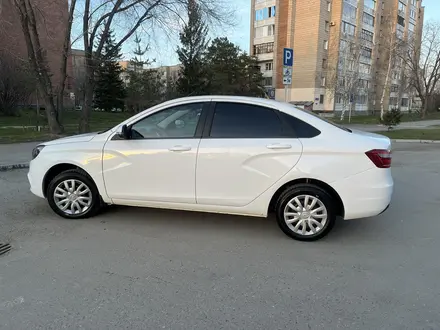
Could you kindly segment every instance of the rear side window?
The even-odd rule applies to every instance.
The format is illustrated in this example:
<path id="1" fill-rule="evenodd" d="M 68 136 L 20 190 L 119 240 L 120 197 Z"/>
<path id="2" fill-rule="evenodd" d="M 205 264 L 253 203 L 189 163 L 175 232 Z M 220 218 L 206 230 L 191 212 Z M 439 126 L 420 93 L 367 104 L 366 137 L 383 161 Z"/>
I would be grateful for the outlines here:
<path id="1" fill-rule="evenodd" d="M 215 111 L 210 134 L 210 137 L 217 138 L 266 138 L 281 137 L 283 134 L 283 127 L 280 119 L 274 110 L 259 106 L 241 103 L 219 102 L 216 104 Z"/>
<path id="2" fill-rule="evenodd" d="M 297 138 L 312 138 L 317 136 L 321 133 L 319 130 L 303 121 L 293 116 L 280 112 L 281 117 L 293 132 Z"/>

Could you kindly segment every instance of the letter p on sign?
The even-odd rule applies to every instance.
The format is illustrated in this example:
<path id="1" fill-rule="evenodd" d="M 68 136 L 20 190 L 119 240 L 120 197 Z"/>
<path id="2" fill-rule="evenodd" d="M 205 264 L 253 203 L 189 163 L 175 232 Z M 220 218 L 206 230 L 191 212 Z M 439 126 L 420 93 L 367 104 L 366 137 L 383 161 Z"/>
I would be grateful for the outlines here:
<path id="1" fill-rule="evenodd" d="M 293 65 L 294 56 L 293 55 L 293 49 L 289 48 L 284 48 L 283 57 L 283 64 L 284 66 L 288 66 L 292 67 Z"/>

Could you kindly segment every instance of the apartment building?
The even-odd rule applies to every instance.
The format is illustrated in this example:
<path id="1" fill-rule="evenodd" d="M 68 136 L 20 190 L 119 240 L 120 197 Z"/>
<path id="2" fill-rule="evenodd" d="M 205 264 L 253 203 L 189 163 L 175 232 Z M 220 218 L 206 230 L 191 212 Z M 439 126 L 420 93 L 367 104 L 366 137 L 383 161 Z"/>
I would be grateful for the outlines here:
<path id="1" fill-rule="evenodd" d="M 250 44 L 251 54 L 258 57 L 266 88 L 275 88 L 275 99 L 292 102 L 313 102 L 313 109 L 320 111 L 340 110 L 347 106 L 347 94 L 349 99 L 349 107 L 356 111 L 379 110 L 383 91 L 387 90 L 383 101 L 386 107 L 400 105 L 404 111 L 411 104 L 411 93 L 399 80 L 403 79 L 403 66 L 393 64 L 393 71 L 386 87 L 384 73 L 388 69 L 390 43 L 413 38 L 420 41 L 423 24 L 423 13 L 422 0 L 251 0 L 251 23 Z M 284 48 L 294 48 L 294 58 L 292 84 L 288 86 L 286 94 L 282 73 Z M 355 80 L 349 93 L 339 86 L 347 86 L 350 79 Z"/>

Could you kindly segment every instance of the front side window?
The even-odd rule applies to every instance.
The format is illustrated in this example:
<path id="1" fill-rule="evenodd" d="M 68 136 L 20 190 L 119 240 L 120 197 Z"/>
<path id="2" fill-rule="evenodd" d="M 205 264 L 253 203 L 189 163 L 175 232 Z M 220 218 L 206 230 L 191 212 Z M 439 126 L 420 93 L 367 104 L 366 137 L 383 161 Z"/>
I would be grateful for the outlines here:
<path id="1" fill-rule="evenodd" d="M 190 103 L 166 109 L 153 114 L 139 121 L 132 126 L 132 139 L 149 139 L 172 138 L 193 138 L 196 133 L 197 126 L 199 122 L 204 103 Z"/>
<path id="2" fill-rule="evenodd" d="M 281 137 L 283 134 L 282 124 L 278 116 L 274 110 L 260 106 L 249 104 L 240 103 L 218 102 L 216 106 L 210 134 L 211 138 L 270 138 Z"/>

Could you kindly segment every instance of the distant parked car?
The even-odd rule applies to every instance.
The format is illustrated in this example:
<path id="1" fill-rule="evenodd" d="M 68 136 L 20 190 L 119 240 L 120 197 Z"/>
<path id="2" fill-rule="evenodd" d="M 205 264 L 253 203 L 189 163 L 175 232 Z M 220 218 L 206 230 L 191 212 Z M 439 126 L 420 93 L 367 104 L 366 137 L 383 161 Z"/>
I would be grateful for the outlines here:
<path id="1" fill-rule="evenodd" d="M 375 216 L 384 211 L 390 203 L 393 190 L 391 171 L 391 143 L 387 137 L 340 127 L 313 114 L 288 104 L 265 99 L 225 96 L 204 96 L 178 99 L 161 104 L 136 115 L 109 130 L 59 139 L 39 145 L 33 151 L 28 177 L 33 194 L 47 199 L 50 206 L 60 216 L 71 219 L 84 218 L 97 214 L 104 204 L 113 204 L 223 213 L 262 217 L 274 210 L 279 227 L 290 237 L 300 240 L 316 240 L 327 234 L 333 226 L 338 215 L 347 220 Z"/>

